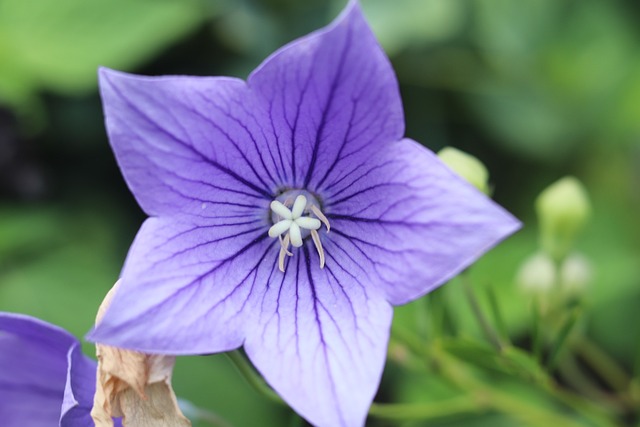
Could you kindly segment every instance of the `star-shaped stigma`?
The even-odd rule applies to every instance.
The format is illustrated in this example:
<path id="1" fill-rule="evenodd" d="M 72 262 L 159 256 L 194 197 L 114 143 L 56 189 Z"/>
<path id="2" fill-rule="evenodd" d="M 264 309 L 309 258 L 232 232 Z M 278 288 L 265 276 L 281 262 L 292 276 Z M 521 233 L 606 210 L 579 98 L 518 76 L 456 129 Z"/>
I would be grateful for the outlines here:
<path id="1" fill-rule="evenodd" d="M 320 261 L 320 268 L 323 268 L 325 263 L 325 256 L 320 237 L 317 231 L 324 223 L 328 232 L 330 229 L 330 225 L 327 219 L 316 205 L 312 203 L 308 204 L 307 199 L 304 195 L 299 194 L 296 198 L 291 209 L 287 206 L 288 202 L 283 203 L 277 200 L 271 202 L 270 207 L 276 217 L 276 221 L 273 226 L 269 229 L 268 235 L 273 238 L 278 237 L 280 241 L 281 245 L 278 261 L 278 265 L 281 272 L 285 271 L 284 263 L 285 255 L 292 256 L 293 254 L 288 250 L 289 244 L 295 247 L 301 247 L 303 244 L 303 239 L 309 235 L 311 236 L 318 253 Z M 314 218 L 307 216 L 303 216 L 304 213 L 310 211 L 318 218 Z"/>

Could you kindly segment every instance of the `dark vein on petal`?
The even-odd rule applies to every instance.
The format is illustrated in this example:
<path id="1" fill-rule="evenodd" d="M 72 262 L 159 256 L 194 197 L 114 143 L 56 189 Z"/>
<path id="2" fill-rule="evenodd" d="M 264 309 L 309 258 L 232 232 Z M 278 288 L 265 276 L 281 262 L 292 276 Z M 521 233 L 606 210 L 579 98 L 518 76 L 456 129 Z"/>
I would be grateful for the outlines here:
<path id="1" fill-rule="evenodd" d="M 272 265 L 272 267 L 266 282 L 266 290 L 263 296 L 261 304 L 261 314 L 264 313 L 265 308 L 264 306 L 266 298 L 268 295 L 271 288 L 272 283 L 271 283 L 273 275 L 275 271 L 277 263 L 277 256 Z M 282 281 L 284 281 L 284 273 L 282 276 Z M 265 326 L 267 323 L 269 322 L 265 322 Z"/>
<path id="2" fill-rule="evenodd" d="M 358 242 L 371 247 L 378 251 L 382 251 L 400 255 L 410 253 L 422 253 L 424 252 L 416 249 L 405 249 L 397 250 L 391 249 L 387 246 L 385 246 L 365 240 L 355 236 L 336 230 L 338 234 L 342 236 L 355 247 L 364 254 L 367 254 L 363 249 L 358 247 L 354 242 Z"/>
<path id="3" fill-rule="evenodd" d="M 351 114 L 350 114 L 348 127 L 346 136 L 343 139 L 340 147 L 337 154 L 329 168 L 326 171 L 324 175 L 316 185 L 317 188 L 320 188 L 333 171 L 336 166 L 341 158 L 342 153 L 349 140 L 350 143 L 350 135 L 353 125 L 353 121 L 355 114 L 356 108 L 356 104 L 352 102 Z"/>
<path id="4" fill-rule="evenodd" d="M 220 227 L 235 227 L 245 225 L 253 224 L 262 221 L 256 218 L 255 220 L 243 222 L 233 223 L 229 223 L 206 225 L 194 225 L 190 228 L 173 235 L 159 244 L 151 248 L 149 252 L 153 252 L 157 250 L 162 246 L 164 246 L 183 236 L 198 230 L 205 229 L 216 229 Z M 164 229 L 171 229 L 170 225 L 163 228 Z M 237 234 L 234 235 L 229 237 L 236 237 Z"/>
<path id="5" fill-rule="evenodd" d="M 314 143 L 311 159 L 304 182 L 303 187 L 307 188 L 314 172 L 318 156 L 319 145 L 324 136 L 325 128 L 327 124 L 327 114 L 332 109 L 335 98 L 335 93 L 341 82 L 344 69 L 345 58 L 351 44 L 352 28 L 349 27 L 344 45 L 340 54 L 340 58 L 338 64 L 338 69 L 331 82 L 327 99 L 323 108 L 319 126 Z"/>
<path id="6" fill-rule="evenodd" d="M 219 242 L 235 238 L 240 236 L 249 234 L 254 233 L 265 228 L 261 226 L 230 235 L 226 236 L 200 243 L 196 245 L 190 246 L 179 251 L 171 252 L 168 257 L 159 259 L 155 261 L 149 266 L 154 269 L 159 264 L 167 261 L 178 256 L 183 255 L 197 249 L 210 245 L 219 243 Z M 217 226 L 211 226 L 211 228 L 215 228 Z"/>
<path id="7" fill-rule="evenodd" d="M 175 304 L 175 298 L 186 289 L 198 283 L 202 284 L 202 280 L 218 271 L 218 269 L 236 259 L 239 255 L 268 238 L 268 233 L 264 233 L 234 253 L 223 260 L 219 264 L 194 278 L 187 283 L 178 287 L 161 302 L 144 310 L 128 320 L 110 328 L 110 332 L 115 333 L 127 328 L 133 323 L 137 323 L 140 318 L 146 315 L 153 315 L 159 311 L 167 304 Z M 275 241 L 270 246 L 276 243 Z"/>
<path id="8" fill-rule="evenodd" d="M 270 245 L 268 245 L 266 249 L 260 258 L 244 277 L 240 280 L 232 290 L 209 309 L 206 314 L 207 315 L 214 311 L 219 305 L 225 302 L 241 288 L 246 284 L 248 278 L 254 273 L 254 278 L 253 283 L 245 300 L 241 307 L 236 312 L 232 317 L 234 317 L 241 313 L 246 305 L 255 286 L 258 270 L 266 256 L 272 249 L 275 243 L 275 241 Z"/>
<path id="9" fill-rule="evenodd" d="M 294 120 L 293 126 L 290 125 L 291 133 L 291 155 L 292 163 L 293 185 L 296 186 L 297 177 L 296 170 L 295 153 L 297 134 L 297 129 L 299 122 L 302 105 L 305 98 L 309 89 L 311 78 L 313 74 L 313 68 L 312 66 L 308 73 L 304 84 L 298 101 L 296 107 L 296 114 Z M 284 98 L 283 103 L 284 105 Z"/>
<path id="10" fill-rule="evenodd" d="M 235 172 L 206 156 L 201 152 L 175 135 L 170 132 L 166 129 L 160 127 L 157 122 L 153 120 L 125 97 L 115 85 L 111 84 L 113 91 L 117 94 L 119 98 L 148 123 L 173 140 L 181 146 L 192 153 L 211 166 L 262 195 L 267 199 L 271 199 L 271 194 L 264 189 L 242 177 Z"/>
<path id="11" fill-rule="evenodd" d="M 344 192 L 349 188 L 353 186 L 358 182 L 368 177 L 372 174 L 378 170 L 383 170 L 387 168 L 391 164 L 395 163 L 395 160 L 389 160 L 380 164 L 373 166 L 369 168 L 363 173 L 354 178 L 344 185 L 338 190 L 335 190 L 331 193 L 339 195 Z M 363 163 L 357 167 L 351 170 L 338 180 L 333 183 L 327 187 L 327 190 L 334 187 L 340 183 L 345 179 L 349 177 L 357 172 L 361 169 L 369 166 Z"/>
<path id="12" fill-rule="evenodd" d="M 339 205 L 347 201 L 351 200 L 351 199 L 360 195 L 371 191 L 375 191 L 385 187 L 406 187 L 405 183 L 378 183 L 380 184 L 375 184 L 355 192 L 340 199 L 331 201 L 331 205 L 334 206 Z"/>
<path id="13" fill-rule="evenodd" d="M 296 262 L 296 278 L 295 283 L 296 287 L 295 292 L 296 301 L 295 302 L 295 317 L 294 322 L 295 328 L 296 350 L 296 354 L 298 358 L 301 358 L 300 346 L 299 345 L 300 339 L 298 326 L 299 290 L 300 280 L 299 282 L 300 264 L 300 258 L 298 255 Z"/>
<path id="14" fill-rule="evenodd" d="M 394 160 L 389 160 L 384 162 L 384 163 L 373 166 L 369 165 L 368 162 L 373 155 L 366 159 L 363 159 L 361 164 L 354 168 L 347 171 L 344 175 L 334 182 L 327 186 L 327 190 L 332 189 L 346 179 L 357 173 L 361 171 L 361 169 L 365 169 L 365 172 L 353 179 L 338 190 L 334 190 L 332 193 L 339 194 L 345 191 L 359 181 L 365 178 L 373 172 L 379 169 L 383 169 L 390 164 L 396 163 Z"/>
<path id="15" fill-rule="evenodd" d="M 334 257 L 330 252 L 327 252 L 326 256 L 332 260 L 344 273 L 351 277 L 358 286 L 365 292 L 365 287 L 360 280 L 339 262 L 338 258 Z M 357 261 L 352 257 L 350 253 L 334 240 L 333 242 L 334 246 L 344 253 L 344 254 L 354 265 L 358 266 L 363 273 L 368 277 L 368 272 L 361 263 Z"/>
<path id="16" fill-rule="evenodd" d="M 241 156 L 245 163 L 250 169 L 258 180 L 265 188 L 269 188 L 269 186 L 255 168 L 252 162 L 247 157 L 245 152 L 243 151 L 235 140 L 231 135 L 214 121 L 196 109 L 191 108 L 190 106 L 184 105 L 187 110 L 198 116 L 210 124 L 215 129 L 222 134 L 235 149 L 237 153 Z M 216 109 L 222 114 L 228 118 L 233 120 L 229 113 L 213 102 L 202 96 L 203 100 Z"/>
<path id="17" fill-rule="evenodd" d="M 359 330 L 356 313 L 354 307 L 353 302 L 340 281 L 329 266 L 325 266 L 328 272 L 333 278 L 335 281 L 348 304 L 352 315 L 353 323 L 353 327 L 357 330 Z M 361 285 L 359 281 L 356 280 L 361 287 L 366 297 L 366 292 L 365 288 Z M 335 327 L 338 327 L 337 323 Z M 341 267 L 343 270 L 345 269 Z"/>
<path id="18" fill-rule="evenodd" d="M 190 183 L 199 184 L 221 191 L 233 193 L 255 198 L 264 199 L 260 195 L 243 191 L 219 186 L 206 181 L 189 178 L 167 168 L 162 165 L 156 160 L 150 157 L 145 157 L 148 161 L 154 164 L 158 167 L 164 170 L 165 173 L 174 177 L 179 180 L 182 180 Z M 183 158 L 186 160 L 191 160 L 193 159 L 187 158 Z"/>
<path id="19" fill-rule="evenodd" d="M 334 399 L 335 405 L 342 424 L 345 424 L 344 419 L 333 376 L 334 375 L 327 350 L 328 345 L 325 340 L 322 324 L 318 310 L 318 306 L 319 300 L 317 295 L 315 283 L 311 271 L 311 261 L 308 246 L 304 244 L 303 248 L 308 280 L 312 296 L 314 314 L 322 348 L 323 355 L 327 369 L 327 374 L 329 381 L 332 395 Z"/>
<path id="20" fill-rule="evenodd" d="M 277 181 L 269 174 L 274 184 L 276 184 L 283 181 L 283 177 L 279 168 L 272 150 L 270 141 L 263 127 L 254 114 L 242 103 L 234 99 L 233 101 L 239 106 L 248 117 L 252 118 L 256 127 L 259 129 L 268 152 L 270 157 L 278 179 Z"/>
<path id="21" fill-rule="evenodd" d="M 181 191 L 175 186 L 165 181 L 160 181 L 161 185 L 168 188 L 176 194 L 186 199 L 193 201 L 215 205 L 231 206 L 235 207 L 257 209 L 255 208 L 259 208 L 255 205 L 251 205 L 240 203 L 221 201 L 216 201 L 208 199 L 199 198 L 194 196 L 191 196 Z"/>
<path id="22" fill-rule="evenodd" d="M 426 223 L 406 221 L 402 221 L 386 220 L 379 218 L 368 218 L 360 217 L 349 215 L 331 214 L 327 214 L 327 218 L 334 220 L 343 220 L 355 222 L 371 223 L 375 224 L 386 225 L 397 225 L 413 227 L 428 227 L 432 225 L 431 223 Z M 332 227 L 333 232 L 334 227 Z"/>
<path id="23" fill-rule="evenodd" d="M 222 112 L 231 119 L 241 128 L 242 128 L 249 137 L 253 144 L 256 153 L 264 170 L 273 184 L 277 186 L 276 180 L 275 180 L 266 164 L 262 155 L 262 150 L 260 149 L 256 139 L 253 133 L 245 123 L 237 117 L 230 112 Z M 249 113 L 245 107 L 237 100 L 233 97 L 232 102 L 237 105 L 241 105 L 241 107 L 246 114 L 253 118 L 256 123 L 258 122 L 253 115 Z M 256 124 L 261 131 L 262 129 L 260 125 Z M 264 137 L 264 133 L 262 130 L 263 137 Z M 216 104 L 212 102 L 213 106 Z M 268 143 L 266 144 L 268 148 Z M 266 137 L 265 140 L 266 143 Z"/>
<path id="24" fill-rule="evenodd" d="M 283 174 L 283 181 L 287 182 L 288 180 L 287 174 L 287 170 L 284 164 L 284 160 L 281 147 L 280 135 L 276 132 L 273 115 L 273 105 L 274 101 L 272 98 L 269 102 L 268 114 L 272 132 L 275 138 L 276 145 L 279 159 L 281 165 L 281 169 Z"/>
<path id="25" fill-rule="evenodd" d="M 280 300 L 283 287 L 284 283 L 286 277 L 285 274 L 280 275 L 282 276 L 280 284 L 278 289 L 278 293 L 276 301 L 276 308 L 275 313 L 277 316 L 278 341 L 278 343 L 279 347 L 281 345 L 280 340 L 281 333 L 280 329 L 281 323 L 280 325 L 281 320 L 280 311 Z M 277 257 L 275 261 L 274 259 L 274 269 L 277 262 Z"/>

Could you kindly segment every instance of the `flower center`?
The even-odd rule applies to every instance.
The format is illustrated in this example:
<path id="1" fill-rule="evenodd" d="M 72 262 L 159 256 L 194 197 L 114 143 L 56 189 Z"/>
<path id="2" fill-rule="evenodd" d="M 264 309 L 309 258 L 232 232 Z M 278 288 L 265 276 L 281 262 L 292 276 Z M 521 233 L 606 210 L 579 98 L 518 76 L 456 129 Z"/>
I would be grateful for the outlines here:
<path id="1" fill-rule="evenodd" d="M 309 200 L 303 191 L 295 192 L 286 192 L 271 203 L 272 218 L 274 225 L 270 228 L 268 233 L 270 237 L 279 239 L 281 246 L 278 261 L 279 271 L 285 272 L 284 265 L 285 256 L 294 256 L 289 250 L 290 243 L 293 247 L 301 247 L 305 238 L 311 236 L 320 258 L 320 268 L 324 268 L 325 256 L 318 231 L 324 223 L 328 233 L 331 228 L 328 220 L 321 211 L 315 198 L 309 194 Z"/>

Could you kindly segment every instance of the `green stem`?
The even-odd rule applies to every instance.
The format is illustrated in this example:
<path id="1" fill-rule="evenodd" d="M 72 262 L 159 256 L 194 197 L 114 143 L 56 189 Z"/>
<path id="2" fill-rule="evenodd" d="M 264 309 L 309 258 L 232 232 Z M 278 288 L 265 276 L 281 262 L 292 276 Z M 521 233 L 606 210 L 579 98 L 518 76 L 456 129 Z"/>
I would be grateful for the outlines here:
<path id="1" fill-rule="evenodd" d="M 271 401 L 281 405 L 285 405 L 284 401 L 268 386 L 250 364 L 242 353 L 238 350 L 225 353 L 225 354 L 233 364 L 249 385 L 253 387 L 256 391 L 264 396 Z"/>
<path id="2" fill-rule="evenodd" d="M 531 405 L 527 402 L 519 402 L 518 399 L 502 391 L 498 386 L 494 388 L 485 384 L 474 377 L 462 362 L 445 352 L 436 344 L 423 349 L 399 339 L 418 356 L 421 355 L 426 357 L 444 378 L 457 388 L 466 394 L 471 394 L 478 397 L 476 401 L 481 409 L 494 409 L 521 420 L 525 425 L 532 425 L 533 421 L 537 421 L 535 425 L 549 425 L 578 426 L 574 421 L 552 411 L 536 405 Z M 610 407 L 604 407 L 558 387 L 550 377 L 549 380 L 542 382 L 541 389 L 547 393 L 552 398 L 572 409 L 596 425 L 603 427 L 616 427 L 619 425 L 610 418 L 615 413 L 615 409 Z"/>
<path id="3" fill-rule="evenodd" d="M 483 332 L 488 341 L 500 351 L 505 347 L 498 334 L 488 321 L 481 308 L 475 293 L 468 278 L 467 272 L 463 272 L 460 276 L 463 282 L 464 291 L 470 305 L 475 316 L 476 317 Z"/>
<path id="4" fill-rule="evenodd" d="M 470 398 L 461 398 L 453 401 L 435 404 L 408 404 L 386 403 L 376 403 L 372 404 L 369 413 L 372 417 L 389 420 L 422 420 L 454 414 L 461 411 L 466 412 L 478 410 L 478 405 Z M 229 359 L 251 387 L 271 401 L 283 405 L 286 403 L 272 390 L 269 387 L 253 368 L 241 352 L 236 350 L 225 353 Z"/>
<path id="5" fill-rule="evenodd" d="M 487 295 L 494 320 L 497 329 L 503 341 L 506 345 L 511 345 L 508 330 L 498 302 L 495 290 L 491 285 L 487 289 Z"/>
<path id="6" fill-rule="evenodd" d="M 566 344 L 569 336 L 576 324 L 580 313 L 580 309 L 576 308 L 570 314 L 560 331 L 557 338 L 551 348 L 547 364 L 549 372 L 553 371 L 560 355 Z"/>
<path id="7" fill-rule="evenodd" d="M 440 352 L 436 356 L 443 375 L 461 390 L 467 392 L 471 391 L 476 395 L 481 397 L 486 407 L 494 409 L 521 421 L 527 425 L 547 425 L 569 427 L 580 427 L 581 425 L 574 420 L 518 398 L 500 389 L 483 383 L 467 372 L 463 363 L 444 353 Z M 600 424 L 603 426 L 612 427 L 612 424 Z"/>
<path id="8" fill-rule="evenodd" d="M 532 352 L 536 361 L 540 363 L 542 359 L 542 345 L 543 337 L 542 339 L 541 316 L 541 310 L 539 302 L 537 299 L 534 299 L 532 305 Z"/>
<path id="9" fill-rule="evenodd" d="M 597 402 L 597 407 L 582 404 L 582 408 L 590 410 L 594 414 L 604 417 L 610 413 L 614 413 L 619 414 L 623 409 L 620 403 L 605 393 L 592 382 L 592 379 L 583 372 L 578 365 L 573 355 L 570 355 L 559 362 L 558 373 L 563 380 L 571 387 L 580 392 L 580 396 L 584 396 L 592 402 Z M 556 390 L 557 395 L 566 402 L 571 403 L 582 402 L 582 398 L 568 392 Z"/>
<path id="10" fill-rule="evenodd" d="M 526 425 L 548 425 L 568 427 L 573 426 L 577 427 L 583 425 L 568 417 L 520 399 L 496 387 L 482 383 L 466 371 L 463 364 L 445 353 L 435 352 L 444 377 L 448 379 L 461 390 L 470 391 L 484 399 L 486 407 L 500 411 L 522 421 Z M 559 389 L 550 381 L 551 386 L 543 388 L 550 396 L 573 410 L 596 425 L 602 427 L 615 427 L 619 426 L 610 418 L 610 411 L 581 397 Z"/>
<path id="11" fill-rule="evenodd" d="M 453 415 L 458 412 L 478 411 L 481 407 L 470 398 L 464 398 L 464 403 L 461 399 L 449 402 L 435 403 L 423 404 L 425 403 L 407 404 L 388 404 L 376 403 L 372 404 L 369 414 L 373 417 L 389 420 L 424 420 L 449 415 Z M 229 359 L 248 383 L 251 386 L 258 392 L 273 402 L 284 405 L 286 404 L 279 396 L 269 388 L 259 375 L 252 367 L 242 353 L 236 350 L 231 352 L 225 353 Z M 292 421 L 300 418 L 296 416 Z"/>
<path id="12" fill-rule="evenodd" d="M 425 302 L 424 308 L 428 316 L 429 322 L 428 327 L 429 325 L 428 332 L 431 340 L 444 336 L 444 329 L 446 312 L 445 307 L 446 303 L 443 299 L 443 293 L 439 291 L 445 287 L 431 293 L 424 298 Z"/>
<path id="13" fill-rule="evenodd" d="M 617 392 L 622 393 L 627 393 L 630 382 L 630 379 L 624 369 L 609 355 L 587 337 L 580 337 L 574 341 L 573 346 L 575 350 L 591 368 Z"/>

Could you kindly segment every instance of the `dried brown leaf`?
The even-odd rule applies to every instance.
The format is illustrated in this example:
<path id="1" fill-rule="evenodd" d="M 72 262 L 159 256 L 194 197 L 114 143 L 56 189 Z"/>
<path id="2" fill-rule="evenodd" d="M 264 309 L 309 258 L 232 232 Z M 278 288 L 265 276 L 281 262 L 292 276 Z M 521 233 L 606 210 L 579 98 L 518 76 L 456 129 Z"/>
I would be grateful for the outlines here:
<path id="1" fill-rule="evenodd" d="M 174 356 L 151 355 L 104 345 L 96 344 L 98 362 L 97 385 L 93 408 L 91 414 L 97 427 L 113 427 L 112 417 L 123 417 L 123 425 L 127 427 L 145 427 L 149 426 L 168 427 L 188 427 L 192 425 L 181 412 L 171 385 L 171 378 L 175 360 Z M 98 311 L 96 323 L 100 322 L 120 282 L 117 282 L 104 299 Z"/>

